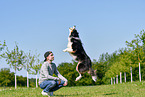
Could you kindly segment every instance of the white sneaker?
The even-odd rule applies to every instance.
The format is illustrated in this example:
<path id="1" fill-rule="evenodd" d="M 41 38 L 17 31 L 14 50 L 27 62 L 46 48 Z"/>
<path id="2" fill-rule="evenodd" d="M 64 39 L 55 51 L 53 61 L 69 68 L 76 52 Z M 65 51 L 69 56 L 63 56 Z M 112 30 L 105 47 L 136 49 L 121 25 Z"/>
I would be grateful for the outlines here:
<path id="1" fill-rule="evenodd" d="M 42 91 L 42 95 L 45 96 L 49 96 L 47 97 L 53 96 L 53 92 L 47 92 L 49 93 Z"/>
<path id="2" fill-rule="evenodd" d="M 47 95 L 48 97 L 48 93 L 43 91 L 41 92 L 43 96 L 44 94 L 44 96 Z"/>

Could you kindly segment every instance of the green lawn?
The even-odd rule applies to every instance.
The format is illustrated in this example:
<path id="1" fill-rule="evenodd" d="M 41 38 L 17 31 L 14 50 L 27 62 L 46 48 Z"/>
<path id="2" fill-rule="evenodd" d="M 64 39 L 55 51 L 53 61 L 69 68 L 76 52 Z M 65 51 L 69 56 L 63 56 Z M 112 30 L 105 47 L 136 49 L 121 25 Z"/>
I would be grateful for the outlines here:
<path id="1" fill-rule="evenodd" d="M 55 97 L 145 97 L 145 82 L 134 82 L 130 83 L 126 83 L 113 85 L 107 85 L 91 86 L 84 86 L 68 87 L 64 87 L 59 90 L 55 92 L 54 93 Z M 14 88 L 0 88 L 0 97 L 48 97 L 46 96 L 42 96 L 41 93 L 42 89 L 38 88 L 25 88 L 20 87 L 15 90 Z"/>

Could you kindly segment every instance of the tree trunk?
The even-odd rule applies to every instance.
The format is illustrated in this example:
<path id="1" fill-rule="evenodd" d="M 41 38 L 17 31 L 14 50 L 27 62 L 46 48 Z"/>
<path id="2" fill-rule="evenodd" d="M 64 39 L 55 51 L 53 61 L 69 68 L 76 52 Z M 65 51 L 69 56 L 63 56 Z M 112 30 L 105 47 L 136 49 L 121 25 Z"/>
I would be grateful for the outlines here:
<path id="1" fill-rule="evenodd" d="M 17 86 L 16 75 L 16 71 L 15 73 L 15 90 Z"/>
<path id="2" fill-rule="evenodd" d="M 36 76 L 36 89 L 38 87 L 37 82 L 37 73 Z"/>
<path id="3" fill-rule="evenodd" d="M 132 67 L 130 67 L 131 75 L 131 83 L 132 81 Z"/>
<path id="4" fill-rule="evenodd" d="M 141 83 L 141 73 L 140 62 L 139 64 L 139 79 Z"/>
<path id="5" fill-rule="evenodd" d="M 122 83 L 122 75 L 121 77 L 122 73 L 120 71 L 120 83 Z"/>
<path id="6" fill-rule="evenodd" d="M 126 83 L 126 72 L 124 72 L 124 79 Z"/>
<path id="7" fill-rule="evenodd" d="M 29 87 L 29 83 L 28 74 L 28 70 L 27 72 L 27 87 Z"/>
<path id="8" fill-rule="evenodd" d="M 17 88 L 17 84 L 16 75 L 16 65 L 15 67 L 15 90 Z"/>

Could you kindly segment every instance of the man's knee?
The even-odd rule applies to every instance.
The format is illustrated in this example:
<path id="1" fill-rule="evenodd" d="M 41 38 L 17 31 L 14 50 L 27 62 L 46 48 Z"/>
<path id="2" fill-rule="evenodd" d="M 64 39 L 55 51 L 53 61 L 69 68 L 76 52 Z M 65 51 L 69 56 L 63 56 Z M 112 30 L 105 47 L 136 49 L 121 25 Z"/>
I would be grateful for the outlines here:
<path id="1" fill-rule="evenodd" d="M 50 81 L 51 86 L 52 85 L 56 85 L 56 81 Z"/>

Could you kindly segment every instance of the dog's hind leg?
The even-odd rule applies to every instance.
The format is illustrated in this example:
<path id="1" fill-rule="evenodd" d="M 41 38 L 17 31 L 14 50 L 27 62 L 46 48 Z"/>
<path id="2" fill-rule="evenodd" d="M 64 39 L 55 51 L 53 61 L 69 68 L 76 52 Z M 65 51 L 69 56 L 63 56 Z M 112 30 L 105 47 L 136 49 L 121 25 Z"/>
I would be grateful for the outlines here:
<path id="1" fill-rule="evenodd" d="M 76 79 L 75 81 L 77 81 L 81 79 L 82 77 L 82 75 L 80 73 L 79 75 Z"/>
<path id="2" fill-rule="evenodd" d="M 77 77 L 75 81 L 77 81 L 81 79 L 82 77 L 81 73 L 79 71 L 78 67 L 80 63 L 80 61 L 77 65 L 76 69 L 79 74 L 79 76 Z"/>

